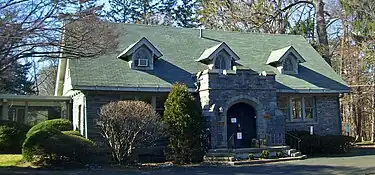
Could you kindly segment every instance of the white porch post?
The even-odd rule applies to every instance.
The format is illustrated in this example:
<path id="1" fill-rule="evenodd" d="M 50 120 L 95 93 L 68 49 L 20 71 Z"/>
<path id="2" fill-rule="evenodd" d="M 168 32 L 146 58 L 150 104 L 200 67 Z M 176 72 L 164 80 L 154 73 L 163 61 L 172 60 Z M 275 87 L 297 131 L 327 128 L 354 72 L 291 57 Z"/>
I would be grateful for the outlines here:
<path id="1" fill-rule="evenodd" d="M 4 120 L 8 120 L 8 103 L 7 99 L 3 99 L 2 102 L 2 119 Z"/>

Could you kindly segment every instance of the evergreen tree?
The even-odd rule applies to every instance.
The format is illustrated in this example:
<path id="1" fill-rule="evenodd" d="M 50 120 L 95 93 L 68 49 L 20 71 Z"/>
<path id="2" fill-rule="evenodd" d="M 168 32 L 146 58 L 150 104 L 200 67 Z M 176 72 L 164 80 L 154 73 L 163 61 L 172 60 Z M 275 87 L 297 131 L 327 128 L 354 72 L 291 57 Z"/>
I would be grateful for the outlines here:
<path id="1" fill-rule="evenodd" d="M 171 90 L 165 103 L 164 120 L 168 127 L 170 136 L 169 139 L 169 143 L 167 151 L 167 159 L 171 160 L 177 163 L 184 163 L 197 162 L 202 161 L 204 150 L 203 138 L 204 130 L 204 120 L 202 116 L 200 108 L 198 104 L 190 93 L 185 85 L 177 83 L 178 84 L 174 84 Z"/>
<path id="2" fill-rule="evenodd" d="M 181 0 L 181 4 L 177 5 L 177 9 L 174 11 L 174 15 L 173 16 L 178 26 L 187 28 L 191 28 L 199 26 L 199 24 L 196 12 L 198 7 L 198 2 L 195 0 Z"/>
<path id="3" fill-rule="evenodd" d="M 29 71 L 31 67 L 30 63 L 23 64 L 16 62 L 17 63 L 13 63 L 11 67 L 10 67 L 1 74 L 0 79 L 0 93 L 9 94 L 18 94 L 22 95 L 29 94 L 33 94 L 35 93 L 33 89 L 34 84 L 27 76 Z"/>
<path id="4" fill-rule="evenodd" d="M 132 0 L 109 0 L 110 10 L 105 12 L 105 14 L 108 20 L 119 23 L 128 23 L 132 22 L 132 9 L 133 11 L 131 4 L 132 6 Z"/>
<path id="5" fill-rule="evenodd" d="M 175 10 L 178 0 L 163 0 L 160 5 L 159 7 L 159 11 L 161 14 L 163 19 L 161 23 L 163 25 L 172 26 L 174 22 L 173 13 L 174 15 Z"/>
<path id="6" fill-rule="evenodd" d="M 132 0 L 132 10 L 131 15 L 134 21 L 139 24 L 155 24 L 159 22 L 155 19 L 159 3 L 159 1 L 149 0 Z"/>

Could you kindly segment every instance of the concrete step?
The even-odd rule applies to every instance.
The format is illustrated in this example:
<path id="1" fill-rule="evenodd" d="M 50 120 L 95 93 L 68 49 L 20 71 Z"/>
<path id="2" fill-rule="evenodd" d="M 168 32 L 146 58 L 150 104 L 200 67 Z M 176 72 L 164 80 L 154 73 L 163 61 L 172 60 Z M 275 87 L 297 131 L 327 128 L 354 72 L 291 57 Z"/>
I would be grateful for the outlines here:
<path id="1" fill-rule="evenodd" d="M 294 157 L 298 157 L 302 155 L 301 152 L 296 152 L 294 153 L 293 153 L 289 156 Z"/>
<path id="2" fill-rule="evenodd" d="M 289 156 L 293 153 L 297 152 L 297 150 L 295 149 L 291 149 L 287 150 L 287 155 Z"/>
<path id="3" fill-rule="evenodd" d="M 204 160 L 207 161 L 232 161 L 234 160 L 234 156 L 204 156 Z"/>

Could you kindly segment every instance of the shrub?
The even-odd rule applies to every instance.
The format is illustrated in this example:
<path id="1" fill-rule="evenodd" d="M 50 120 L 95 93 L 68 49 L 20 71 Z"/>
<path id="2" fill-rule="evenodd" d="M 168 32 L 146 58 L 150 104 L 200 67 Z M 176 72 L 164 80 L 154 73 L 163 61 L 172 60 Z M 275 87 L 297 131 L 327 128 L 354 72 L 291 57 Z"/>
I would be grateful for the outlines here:
<path id="1" fill-rule="evenodd" d="M 255 158 L 254 154 L 250 153 L 248 156 L 248 157 L 250 160 L 254 160 Z"/>
<path id="2" fill-rule="evenodd" d="M 71 135 L 83 137 L 79 131 L 62 131 L 63 134 L 67 135 Z"/>
<path id="3" fill-rule="evenodd" d="M 135 155 L 143 148 L 153 146 L 157 140 L 164 136 L 165 128 L 160 117 L 153 109 L 151 105 L 141 101 L 119 101 L 115 102 L 111 102 L 101 107 L 99 115 L 98 123 L 104 137 L 112 151 L 112 155 L 115 161 L 119 163 L 127 163 L 136 159 Z"/>
<path id="4" fill-rule="evenodd" d="M 276 156 L 277 158 L 281 158 L 285 155 L 281 152 L 276 152 Z"/>
<path id="5" fill-rule="evenodd" d="M 187 87 L 185 85 L 177 83 L 178 84 L 174 84 L 171 90 L 165 103 L 165 109 L 163 118 L 168 127 L 169 131 L 169 142 L 167 152 L 167 159 L 171 160 L 177 163 L 182 163 L 199 162 L 203 160 L 204 150 L 203 133 L 204 135 L 204 120 L 202 116 L 200 107 L 193 97 L 189 92 Z"/>
<path id="6" fill-rule="evenodd" d="M 22 146 L 22 152 L 23 158 L 27 161 L 34 161 L 36 156 L 40 156 L 43 157 L 48 156 L 44 154 L 41 144 L 44 143 L 49 138 L 55 135 L 59 135 L 63 134 L 58 130 L 53 128 L 42 128 L 32 133 L 31 135 L 27 137 Z"/>
<path id="7" fill-rule="evenodd" d="M 354 138 L 349 136 L 337 135 L 331 135 L 323 136 L 315 135 L 311 135 L 307 132 L 297 131 L 299 132 L 293 132 L 292 134 L 300 138 L 301 140 L 301 146 L 300 151 L 304 154 L 310 155 L 323 154 L 338 154 L 348 152 L 350 147 L 353 142 L 354 144 Z"/>
<path id="8" fill-rule="evenodd" d="M 64 134 L 60 131 L 56 129 L 52 128 L 43 128 L 38 130 L 32 134 L 24 141 L 22 152 L 23 156 L 26 161 L 33 161 L 38 160 L 35 158 L 39 158 L 42 160 L 52 164 L 72 162 L 73 163 L 81 163 L 83 164 L 88 163 L 95 159 L 92 157 L 96 155 L 96 145 L 91 141 L 85 138 L 79 136 L 73 135 Z"/>
<path id="9" fill-rule="evenodd" d="M 47 120 L 42 122 L 35 125 L 30 129 L 26 135 L 26 137 L 28 137 L 33 133 L 40 129 L 44 128 L 52 128 L 56 129 L 60 131 L 67 131 L 73 129 L 72 124 L 69 120 L 63 119 L 53 119 L 51 120 Z"/>
<path id="10" fill-rule="evenodd" d="M 261 158 L 267 159 L 268 157 L 269 159 L 269 154 L 270 154 L 268 150 L 263 150 L 261 153 Z"/>
<path id="11" fill-rule="evenodd" d="M 14 154 L 21 153 L 22 145 L 22 144 L 26 137 L 26 134 L 30 128 L 31 127 L 22 123 L 14 122 L 15 121 L 0 120 L 0 153 L 3 154 Z"/>

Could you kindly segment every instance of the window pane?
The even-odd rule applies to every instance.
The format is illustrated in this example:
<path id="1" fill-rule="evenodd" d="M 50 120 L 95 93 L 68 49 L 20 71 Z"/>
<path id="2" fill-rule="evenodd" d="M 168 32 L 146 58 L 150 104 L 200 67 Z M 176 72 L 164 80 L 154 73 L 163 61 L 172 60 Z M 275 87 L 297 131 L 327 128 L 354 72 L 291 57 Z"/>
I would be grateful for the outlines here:
<path id="1" fill-rule="evenodd" d="M 221 67 L 220 63 L 221 61 L 220 62 L 221 57 L 217 57 L 215 61 L 215 69 L 220 69 Z"/>
<path id="2" fill-rule="evenodd" d="M 286 71 L 293 71 L 293 66 L 292 59 L 294 58 L 289 55 L 285 60 L 283 63 L 283 70 Z"/>
<path id="3" fill-rule="evenodd" d="M 278 99 L 278 109 L 284 113 L 286 119 L 289 120 L 289 106 L 288 108 L 289 104 L 288 97 L 284 96 L 280 96 Z"/>
<path id="4" fill-rule="evenodd" d="M 314 113 L 314 98 L 312 97 L 304 97 L 305 109 L 305 119 L 313 119 Z"/>
<path id="5" fill-rule="evenodd" d="M 292 97 L 292 118 L 295 119 L 301 119 L 301 98 L 299 97 Z"/>

